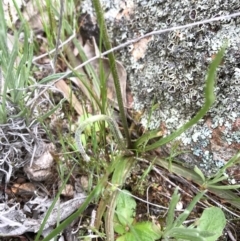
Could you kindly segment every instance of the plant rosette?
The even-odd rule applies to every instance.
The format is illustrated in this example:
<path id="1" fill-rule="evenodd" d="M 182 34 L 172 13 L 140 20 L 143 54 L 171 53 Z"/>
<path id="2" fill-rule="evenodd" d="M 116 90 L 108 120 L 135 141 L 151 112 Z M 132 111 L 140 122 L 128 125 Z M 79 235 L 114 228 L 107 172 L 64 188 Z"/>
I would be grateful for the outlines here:
<path id="1" fill-rule="evenodd" d="M 124 191 L 120 192 L 117 200 L 116 211 L 114 217 L 114 229 L 116 233 L 120 235 L 116 240 L 119 241 L 138 241 L 136 240 L 154 241 L 160 238 L 161 236 L 160 228 L 158 226 L 151 222 L 146 221 L 144 222 L 135 222 L 136 208 L 136 202 L 130 195 L 132 194 L 128 191 L 126 190 L 122 190 Z"/>

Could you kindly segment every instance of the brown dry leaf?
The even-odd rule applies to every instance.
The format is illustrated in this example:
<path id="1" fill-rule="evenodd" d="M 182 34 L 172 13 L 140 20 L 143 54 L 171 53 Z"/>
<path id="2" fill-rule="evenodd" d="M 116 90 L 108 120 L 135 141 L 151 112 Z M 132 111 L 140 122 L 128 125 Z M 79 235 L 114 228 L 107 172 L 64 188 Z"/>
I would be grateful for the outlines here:
<path id="1" fill-rule="evenodd" d="M 72 103 L 73 106 L 76 111 L 79 115 L 82 115 L 83 113 L 82 105 L 78 100 L 74 94 L 71 90 L 69 86 L 66 84 L 64 80 L 61 80 L 56 83 L 55 84 L 56 88 L 60 89 L 63 93 L 65 98 L 70 102 L 68 103 Z"/>
<path id="2" fill-rule="evenodd" d="M 153 40 L 153 39 L 152 35 L 151 37 L 141 39 L 141 40 L 133 44 L 133 48 L 131 52 L 131 54 L 135 61 L 137 61 L 141 58 L 144 58 L 145 54 L 146 51 L 148 46 L 147 46 L 149 42 Z"/>
<path id="3" fill-rule="evenodd" d="M 100 78 L 100 65 L 102 64 L 105 76 L 107 79 L 106 84 L 107 82 L 107 96 L 113 106 L 118 109 L 115 88 L 113 78 L 111 72 L 109 60 L 106 58 L 98 58 L 90 63 L 94 70 L 97 77 L 98 82 Z M 78 39 L 82 47 L 87 59 L 94 57 L 99 55 L 99 50 L 97 46 L 94 38 L 92 38 L 93 45 L 88 38 L 83 45 L 83 40 L 81 36 Z M 119 78 L 120 81 L 120 85 L 122 96 L 124 106 L 127 107 L 126 92 L 126 86 L 127 74 L 125 69 L 122 64 L 118 61 L 116 61 L 116 65 Z M 92 90 L 96 97 L 96 98 L 101 99 L 100 92 L 100 83 L 93 82 L 93 76 L 87 76 L 83 68 L 77 70 L 83 77 L 89 85 L 88 87 Z M 77 48 L 72 49 L 69 45 L 65 49 L 66 54 L 72 67 L 74 68 L 82 63 L 81 59 L 79 58 L 79 54 Z M 79 78 L 72 77 L 71 79 L 81 90 L 88 100 L 93 99 L 88 89 Z M 55 86 L 60 89 L 61 89 L 65 96 L 69 101 L 70 95 L 69 96 L 70 91 L 69 87 L 65 83 L 64 81 L 59 81 Z M 72 95 L 72 100 L 73 106 L 80 116 L 83 113 L 82 106 L 74 95 Z"/>
<path id="4" fill-rule="evenodd" d="M 126 92 L 126 98 L 127 108 L 131 109 L 133 106 L 134 101 L 133 96 L 129 87 L 128 89 L 127 87 Z"/>
<path id="5" fill-rule="evenodd" d="M 73 197 L 74 195 L 74 193 L 73 186 L 69 184 L 66 184 L 64 188 L 61 193 L 62 196 L 69 197 Z"/>
<path id="6" fill-rule="evenodd" d="M 67 99 L 70 104 L 71 102 L 73 107 L 79 115 L 82 115 L 83 114 L 83 110 L 82 105 L 78 100 L 77 98 L 71 90 L 69 86 L 66 84 L 64 80 L 60 80 L 55 84 L 56 88 L 60 89 L 63 93 L 65 98 Z M 67 58 L 68 56 L 69 61 L 73 68 L 74 68 L 82 63 L 76 56 L 78 55 L 77 49 L 71 49 L 71 47 L 70 46 L 66 46 L 65 51 Z M 91 98 L 89 93 L 87 89 L 79 78 L 75 77 L 70 77 L 72 78 L 69 78 L 74 84 L 78 86 L 79 89 L 83 92 L 85 96 L 89 99 Z M 87 79 L 87 77 L 83 69 L 83 68 L 79 69 L 76 71 L 85 79 Z"/>
<path id="7" fill-rule="evenodd" d="M 99 49 L 98 52 L 96 52 L 95 47 L 95 45 L 94 47 L 95 43 L 96 45 L 95 40 L 94 38 L 94 45 L 92 44 L 91 43 L 88 39 L 84 45 L 83 47 L 83 40 L 81 36 L 79 39 L 79 40 L 81 44 L 87 58 L 88 59 L 92 58 L 96 56 L 96 54 L 99 54 Z"/>
<path id="8" fill-rule="evenodd" d="M 48 19 L 47 12 L 43 12 L 42 15 L 43 13 L 42 17 L 41 14 L 39 12 L 39 7 L 38 7 L 36 2 L 34 1 L 29 1 L 25 6 L 23 13 L 24 18 L 27 20 L 30 25 L 32 29 L 37 30 L 43 30 L 43 26 L 42 22 L 44 18 L 45 22 Z M 44 2 L 42 6 L 45 6 Z"/>
<path id="9" fill-rule="evenodd" d="M 16 3 L 19 9 L 21 9 L 24 18 L 30 25 L 32 29 L 37 30 L 43 30 L 43 25 L 42 23 L 44 18 L 45 23 L 48 19 L 48 14 L 46 10 L 47 8 L 46 1 L 41 1 L 41 5 L 39 5 L 43 8 L 39 11 L 39 7 L 37 1 L 16 0 Z M 3 1 L 3 5 L 4 15 L 7 22 L 7 26 L 11 28 L 11 24 L 12 25 L 16 24 L 18 19 L 19 19 L 19 16 L 16 9 L 14 5 L 14 1 L 10 0 L 1 0 Z M 55 8 L 59 11 L 60 8 L 60 4 L 58 0 L 53 0 L 52 3 Z"/>
<path id="10" fill-rule="evenodd" d="M 78 39 L 82 47 L 87 59 L 89 59 L 95 56 L 95 52 L 93 46 L 93 44 L 92 46 L 88 40 L 84 46 L 83 45 L 83 40 L 80 36 Z M 78 52 L 77 48 L 74 48 L 73 51 L 69 48 L 66 49 L 66 50 L 68 58 L 71 56 L 71 65 L 72 63 L 74 68 L 75 67 L 81 64 L 82 64 L 79 57 L 78 56 Z M 86 87 L 79 78 L 72 77 L 71 80 L 72 81 L 78 86 L 87 98 L 87 99 L 91 100 L 91 95 L 90 95 L 88 90 Z M 97 86 L 92 86 L 91 82 L 92 81 L 88 80 L 89 86 L 94 92 L 98 98 L 100 98 L 100 94 L 96 87 Z M 90 79 L 92 79 L 91 76 L 88 78 L 83 68 L 81 68 L 77 70 L 84 78 L 85 80 Z"/>
<path id="11" fill-rule="evenodd" d="M 81 186 L 84 190 L 88 190 L 89 188 L 89 178 L 86 176 L 81 176 L 80 181 Z"/>
<path id="12" fill-rule="evenodd" d="M 15 194 L 21 195 L 27 193 L 34 193 L 34 192 L 36 189 L 33 183 L 26 183 L 20 184 L 16 183 L 11 187 L 11 191 Z"/>

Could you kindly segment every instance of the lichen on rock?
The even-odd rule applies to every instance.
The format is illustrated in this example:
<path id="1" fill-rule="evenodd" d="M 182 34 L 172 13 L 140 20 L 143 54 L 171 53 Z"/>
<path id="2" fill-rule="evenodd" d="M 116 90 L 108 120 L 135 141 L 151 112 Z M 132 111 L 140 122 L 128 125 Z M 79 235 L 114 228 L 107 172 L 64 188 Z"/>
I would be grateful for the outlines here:
<path id="1" fill-rule="evenodd" d="M 240 127 L 239 123 L 240 113 L 240 37 L 240 17 L 198 25 L 199 26 L 173 31 L 159 35 L 155 35 L 150 39 L 146 39 L 142 46 L 135 44 L 122 49 L 117 53 L 117 57 L 126 67 L 128 74 L 128 79 L 134 99 L 134 110 L 146 110 L 141 123 L 149 123 L 148 128 L 153 129 L 160 128 L 163 124 L 166 128 L 165 135 L 170 134 L 197 113 L 204 101 L 204 85 L 208 67 L 220 47 L 227 41 L 228 47 L 221 65 L 218 70 L 215 89 L 216 101 L 206 117 L 195 126 L 180 136 L 183 148 L 191 151 L 194 156 L 191 164 L 198 164 L 204 172 L 209 174 L 222 163 L 228 160 L 240 147 Z M 109 32 L 114 45 L 118 45 L 136 37 L 141 36 L 152 31 L 183 25 L 219 16 L 226 15 L 239 11 L 240 5 L 238 0 L 226 1 L 195 1 L 191 0 L 181 1 L 154 0 L 150 1 L 138 0 L 120 1 L 114 0 L 111 6 L 106 6 L 106 1 L 102 1 L 106 15 L 106 20 Z M 152 113 L 150 123 L 147 121 L 151 107 L 155 103 L 159 103 L 159 108 Z M 112 6 L 115 10 L 115 17 L 108 15 L 109 11 L 113 12 Z M 224 147 L 225 153 L 219 150 L 220 145 Z"/>

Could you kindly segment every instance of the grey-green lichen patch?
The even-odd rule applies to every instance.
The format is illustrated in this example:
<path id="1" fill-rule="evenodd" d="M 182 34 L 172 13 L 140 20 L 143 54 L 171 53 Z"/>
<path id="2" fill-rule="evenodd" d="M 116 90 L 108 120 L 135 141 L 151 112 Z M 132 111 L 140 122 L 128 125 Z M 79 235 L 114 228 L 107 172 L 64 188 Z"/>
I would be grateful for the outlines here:
<path id="1" fill-rule="evenodd" d="M 167 128 L 166 135 L 175 130 L 196 114 L 203 104 L 204 85 L 208 67 L 212 59 L 222 45 L 227 41 L 228 47 L 223 62 L 218 71 L 215 92 L 217 97 L 214 105 L 209 112 L 207 117 L 211 119 L 211 126 L 204 120 L 180 136 L 184 146 L 192 151 L 196 157 L 195 161 L 208 175 L 217 168 L 232 155 L 233 151 L 228 155 L 220 155 L 219 150 L 211 149 L 214 127 L 224 126 L 225 130 L 221 132 L 222 141 L 230 147 L 234 143 L 239 143 L 239 131 L 233 131 L 232 126 L 235 120 L 240 117 L 240 104 L 239 100 L 240 88 L 240 19 L 236 18 L 211 23 L 175 31 L 156 36 L 148 43 L 148 47 L 144 57 L 136 61 L 131 55 L 132 46 L 121 50 L 118 56 L 127 67 L 128 77 L 134 97 L 134 108 L 140 110 L 145 109 L 149 110 L 154 103 L 159 103 L 159 108 L 152 115 L 148 128 L 153 129 L 158 128 L 163 122 Z M 109 28 L 116 45 L 152 31 L 174 26 L 178 26 L 222 15 L 226 15 L 235 12 L 240 6 L 239 1 L 224 2 L 220 1 L 140 1 L 135 1 L 134 13 L 129 20 L 123 18 L 121 21 L 109 22 Z M 147 111 L 141 122 L 146 125 L 148 121 L 149 114 Z"/>
<path id="2" fill-rule="evenodd" d="M 201 107 L 204 101 L 204 85 L 208 67 L 220 47 L 227 41 L 228 47 L 217 75 L 215 92 L 217 97 L 213 106 L 206 117 L 198 124 L 180 136 L 184 148 L 191 151 L 195 158 L 190 160 L 200 166 L 205 172 L 209 174 L 223 162 L 228 160 L 236 151 L 240 142 L 239 132 L 240 126 L 235 124 L 240 117 L 240 18 L 234 18 L 205 24 L 201 24 L 196 27 L 173 31 L 159 35 L 155 35 L 151 41 L 147 43 L 147 48 L 143 57 L 137 60 L 132 55 L 134 45 L 126 47 L 118 52 L 117 59 L 122 61 L 128 72 L 128 79 L 134 99 L 134 109 L 138 110 L 150 110 L 152 105 L 158 103 L 160 107 L 150 116 L 152 121 L 148 122 L 149 112 L 147 111 L 141 122 L 150 129 L 159 128 L 163 123 L 166 127 L 165 136 L 171 133 L 194 116 Z M 115 46 L 154 30 L 164 29 L 168 27 L 178 26 L 233 13 L 239 11 L 240 5 L 239 0 L 225 1 L 191 0 L 168 1 L 164 0 L 135 0 L 133 10 L 129 16 L 116 19 L 106 17 L 109 33 Z M 107 6 L 107 1 L 102 1 L 106 15 L 113 8 L 124 12 L 128 7 L 128 1 L 114 0 L 111 6 Z M 213 141 L 218 138 L 219 145 L 214 146 Z M 221 152 L 221 144 L 228 155 Z"/>

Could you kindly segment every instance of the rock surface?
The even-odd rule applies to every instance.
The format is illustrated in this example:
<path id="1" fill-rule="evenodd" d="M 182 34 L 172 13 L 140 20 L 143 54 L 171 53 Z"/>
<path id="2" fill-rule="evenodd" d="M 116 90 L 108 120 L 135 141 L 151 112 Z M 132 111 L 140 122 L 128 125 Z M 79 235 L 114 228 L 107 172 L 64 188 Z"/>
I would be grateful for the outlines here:
<path id="1" fill-rule="evenodd" d="M 216 96 L 215 103 L 204 119 L 179 137 L 182 149 L 190 152 L 191 158 L 185 156 L 185 162 L 189 159 L 190 165 L 198 165 L 207 175 L 214 172 L 234 155 L 240 148 L 240 17 L 202 24 L 196 27 L 188 28 L 146 38 L 135 44 L 120 50 L 117 54 L 117 59 L 121 61 L 128 71 L 128 81 L 134 98 L 133 105 L 134 110 L 146 110 L 141 122 L 150 129 L 160 128 L 166 136 L 171 133 L 194 116 L 201 107 L 203 103 L 204 84 L 208 66 L 223 43 L 228 41 L 228 47 L 223 61 L 218 71 L 215 90 Z M 128 1 L 117 0 L 113 1 L 102 1 L 110 36 L 115 46 L 155 30 L 165 29 L 170 27 L 183 25 L 215 17 L 234 13 L 240 11 L 240 2 L 236 0 L 228 1 L 206 1 L 198 0 L 174 1 L 158 0 L 146 1 L 142 0 Z M 158 104 L 158 108 L 152 113 L 150 123 L 147 122 L 153 104 Z M 90 4 L 86 0 L 82 11 L 90 11 Z"/>

